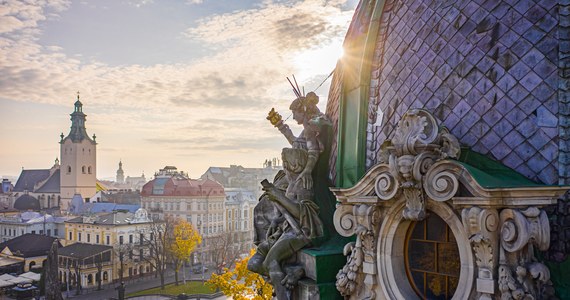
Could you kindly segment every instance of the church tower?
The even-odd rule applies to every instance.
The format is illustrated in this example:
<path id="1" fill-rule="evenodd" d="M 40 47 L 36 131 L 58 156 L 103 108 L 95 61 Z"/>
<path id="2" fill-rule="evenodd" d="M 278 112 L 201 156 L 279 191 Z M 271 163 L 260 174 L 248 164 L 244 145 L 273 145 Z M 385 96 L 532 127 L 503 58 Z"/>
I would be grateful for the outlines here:
<path id="1" fill-rule="evenodd" d="M 72 198 L 76 194 L 80 194 L 83 199 L 88 199 L 96 194 L 96 147 L 95 134 L 91 139 L 87 134 L 85 126 L 86 116 L 82 110 L 82 104 L 79 100 L 79 94 L 74 105 L 74 112 L 70 114 L 72 123 L 69 134 L 65 137 L 61 133 L 60 148 L 61 165 L 60 175 L 61 211 L 67 211 Z"/>
<path id="2" fill-rule="evenodd" d="M 124 172 L 122 168 L 122 161 L 120 161 L 119 164 L 119 168 L 116 173 L 116 182 L 120 184 L 121 184 L 125 183 Z"/>

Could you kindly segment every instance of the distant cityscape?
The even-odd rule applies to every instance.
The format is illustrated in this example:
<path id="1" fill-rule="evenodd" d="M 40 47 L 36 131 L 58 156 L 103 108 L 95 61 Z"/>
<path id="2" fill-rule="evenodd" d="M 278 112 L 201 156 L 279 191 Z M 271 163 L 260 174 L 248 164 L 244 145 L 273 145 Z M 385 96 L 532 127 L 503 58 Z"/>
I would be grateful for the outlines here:
<path id="1" fill-rule="evenodd" d="M 202 242 L 188 260 L 189 264 L 218 269 L 231 266 L 232 262 L 247 255 L 254 246 L 254 208 L 262 192 L 259 182 L 265 179 L 272 179 L 281 168 L 279 159 L 266 159 L 262 168 L 247 168 L 237 165 L 208 167 L 200 178 L 190 178 L 188 174 L 165 162 L 165 166 L 148 178 L 145 174 L 125 174 L 122 161 L 118 162 L 115 180 L 98 180 L 97 175 L 97 143 L 95 135 L 89 136 L 85 125 L 86 116 L 78 96 L 71 114 L 71 129 L 67 135 L 61 134 L 60 155 L 48 169 L 23 169 L 17 178 L 2 177 L 0 194 L 0 274 L 10 274 L 10 277 L 0 278 L 0 287 L 14 286 L 23 281 L 33 282 L 45 266 L 50 247 L 56 239 L 59 246 L 59 278 L 64 287 L 83 289 L 114 283 L 127 279 L 156 275 L 158 262 L 153 260 L 153 242 L 156 224 L 164 224 L 172 220 L 183 220 L 192 224 L 202 237 Z"/>

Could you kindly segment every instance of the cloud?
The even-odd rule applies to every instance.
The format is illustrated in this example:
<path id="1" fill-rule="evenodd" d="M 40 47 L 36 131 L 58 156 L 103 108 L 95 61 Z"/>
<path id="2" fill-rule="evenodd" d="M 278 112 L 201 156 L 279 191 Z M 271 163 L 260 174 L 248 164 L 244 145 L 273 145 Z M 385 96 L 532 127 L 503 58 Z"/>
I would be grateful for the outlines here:
<path id="1" fill-rule="evenodd" d="M 154 4 L 154 0 L 138 0 L 134 1 L 132 0 L 128 2 L 129 5 L 134 6 L 138 8 L 151 4 Z"/>
<path id="2" fill-rule="evenodd" d="M 142 150 L 135 143 L 141 141 L 167 146 L 170 142 L 199 151 L 215 153 L 216 149 L 264 149 L 283 145 L 283 137 L 264 120 L 268 110 L 273 106 L 286 117 L 289 104 L 293 97 L 285 77 L 295 73 L 300 84 L 316 87 L 330 72 L 336 61 L 320 64 L 315 58 L 323 60 L 323 53 L 330 47 L 341 44 L 353 11 L 343 8 L 343 1 L 266 1 L 250 9 L 211 15 L 196 21 L 195 26 L 179 33 L 180 38 L 202 45 L 204 55 L 194 60 L 167 64 L 115 66 L 77 54 L 69 55 L 59 45 L 42 45 L 39 38 L 47 21 L 60 19 L 61 12 L 71 7 L 70 1 L 62 0 L 43 1 L 39 0 L 19 1 L 8 0 L 0 8 L 0 99 L 71 106 L 79 89 L 88 119 L 89 133 L 97 131 L 98 141 L 110 140 L 109 135 L 143 135 L 137 139 L 131 138 L 132 145 L 106 145 L 106 152 L 124 153 L 125 149 Z M 128 2 L 136 6 L 151 4 L 152 0 L 133 0 Z M 320 89 L 321 103 L 326 102 L 326 89 Z M 306 53 L 314 53 L 313 57 L 298 59 Z M 203 1 L 187 1 L 188 4 L 199 4 Z M 192 144 L 197 138 L 202 142 L 198 145 Z"/>

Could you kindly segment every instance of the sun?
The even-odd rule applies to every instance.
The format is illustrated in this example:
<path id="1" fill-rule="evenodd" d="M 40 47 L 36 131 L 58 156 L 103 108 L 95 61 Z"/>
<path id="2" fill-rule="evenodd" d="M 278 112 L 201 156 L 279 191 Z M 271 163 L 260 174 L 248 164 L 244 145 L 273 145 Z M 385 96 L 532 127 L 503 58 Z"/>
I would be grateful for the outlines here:
<path id="1" fill-rule="evenodd" d="M 293 62 L 299 78 L 308 78 L 318 74 L 329 74 L 335 67 L 338 60 L 342 57 L 344 53 L 341 40 L 336 40 L 326 44 L 320 45 L 298 53 L 295 57 Z"/>

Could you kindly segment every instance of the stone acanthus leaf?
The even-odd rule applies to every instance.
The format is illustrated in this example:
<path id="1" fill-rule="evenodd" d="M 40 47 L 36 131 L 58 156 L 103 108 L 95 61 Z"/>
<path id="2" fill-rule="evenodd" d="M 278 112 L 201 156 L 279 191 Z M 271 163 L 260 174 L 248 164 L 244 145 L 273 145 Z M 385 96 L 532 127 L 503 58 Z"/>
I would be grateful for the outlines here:
<path id="1" fill-rule="evenodd" d="M 497 253 L 499 248 L 498 235 L 499 219 L 499 215 L 496 209 L 484 209 L 477 207 L 463 209 L 462 214 L 463 224 L 467 232 L 471 246 L 476 258 L 476 264 L 478 269 L 477 276 L 477 291 L 480 295 L 482 299 L 491 299 L 494 292 L 494 281 L 496 276 L 493 271 L 497 267 L 498 256 L 494 253 Z"/>

